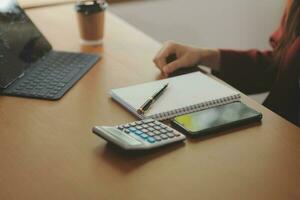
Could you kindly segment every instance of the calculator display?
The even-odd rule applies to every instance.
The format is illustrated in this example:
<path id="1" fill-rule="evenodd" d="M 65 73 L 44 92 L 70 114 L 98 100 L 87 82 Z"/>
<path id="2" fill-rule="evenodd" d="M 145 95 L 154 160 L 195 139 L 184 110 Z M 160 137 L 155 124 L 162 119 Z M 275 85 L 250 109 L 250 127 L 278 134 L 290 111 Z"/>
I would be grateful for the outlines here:
<path id="1" fill-rule="evenodd" d="M 142 144 L 142 143 L 135 139 L 127 135 L 123 134 L 121 134 L 114 129 L 109 129 L 109 131 L 112 137 L 113 137 L 118 140 L 120 140 L 127 143 L 131 145 L 138 145 Z"/>

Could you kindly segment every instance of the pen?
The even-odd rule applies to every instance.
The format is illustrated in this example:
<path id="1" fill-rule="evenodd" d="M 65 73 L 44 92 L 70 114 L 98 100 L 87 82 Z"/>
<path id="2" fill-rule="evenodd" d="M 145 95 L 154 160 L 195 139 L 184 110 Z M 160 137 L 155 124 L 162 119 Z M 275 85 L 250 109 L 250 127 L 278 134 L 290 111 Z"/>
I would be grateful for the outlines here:
<path id="1" fill-rule="evenodd" d="M 158 91 L 152 96 L 137 110 L 138 114 L 144 114 L 157 99 L 161 96 L 168 86 L 168 83 L 166 84 Z"/>

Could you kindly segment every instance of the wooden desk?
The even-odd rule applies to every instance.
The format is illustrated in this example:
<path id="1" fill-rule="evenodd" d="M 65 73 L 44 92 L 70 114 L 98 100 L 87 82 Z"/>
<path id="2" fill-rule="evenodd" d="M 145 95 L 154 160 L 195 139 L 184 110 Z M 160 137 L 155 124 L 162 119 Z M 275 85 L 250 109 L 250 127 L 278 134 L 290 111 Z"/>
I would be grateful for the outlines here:
<path id="1" fill-rule="evenodd" d="M 0 97 L 0 200 L 20 199 L 25 200 L 41 199 L 46 200 L 75 200 L 79 199 L 90 200 L 114 200 L 118 199 L 139 200 L 163 200 L 236 199 L 273 199 L 300 199 L 300 133 L 299 129 L 260 105 L 244 96 L 244 101 L 264 114 L 263 125 L 238 129 L 221 134 L 196 140 L 188 140 L 183 144 L 175 145 L 143 154 L 127 154 L 106 144 L 106 142 L 91 133 L 92 126 L 97 124 L 110 125 L 136 120 L 133 116 L 109 98 L 108 91 L 112 88 L 154 80 L 159 76 L 159 72 L 150 61 L 161 45 L 111 14 L 107 14 L 105 43 L 103 47 L 85 48 L 80 46 L 76 22 L 73 7 L 69 5 L 36 9 L 28 11 L 33 20 L 51 42 L 56 50 L 99 52 L 104 58 L 62 99 L 54 102 L 10 97 Z"/>

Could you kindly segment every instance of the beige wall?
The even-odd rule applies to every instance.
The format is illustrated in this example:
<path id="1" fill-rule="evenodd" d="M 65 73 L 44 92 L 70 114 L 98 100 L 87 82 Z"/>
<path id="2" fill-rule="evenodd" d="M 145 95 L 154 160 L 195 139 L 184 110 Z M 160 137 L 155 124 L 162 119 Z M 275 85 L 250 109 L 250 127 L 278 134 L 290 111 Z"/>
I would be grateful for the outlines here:
<path id="1" fill-rule="evenodd" d="M 75 0 L 18 0 L 18 1 L 22 7 L 27 8 L 35 7 L 39 6 L 43 6 L 47 5 L 56 4 L 69 3 L 77 1 Z M 112 3 L 117 2 L 132 1 L 134 0 L 107 0 L 107 2 Z"/>

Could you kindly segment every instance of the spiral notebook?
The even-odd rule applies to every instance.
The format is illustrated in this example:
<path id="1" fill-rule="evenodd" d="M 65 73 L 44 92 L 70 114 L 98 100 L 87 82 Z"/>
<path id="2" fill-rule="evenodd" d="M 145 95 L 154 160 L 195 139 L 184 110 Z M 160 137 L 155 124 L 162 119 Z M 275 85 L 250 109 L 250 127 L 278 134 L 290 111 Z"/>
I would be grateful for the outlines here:
<path id="1" fill-rule="evenodd" d="M 152 118 L 158 120 L 163 120 L 173 118 L 180 115 L 189 113 L 233 102 L 239 100 L 240 96 L 239 92 L 215 80 L 200 72 L 196 72 L 188 74 L 162 80 L 116 89 L 111 90 L 110 93 L 111 97 L 141 119 L 148 118 Z M 142 115 L 138 114 L 137 111 L 144 102 L 162 87 L 166 83 L 170 84 L 165 91 L 150 108 Z"/>

